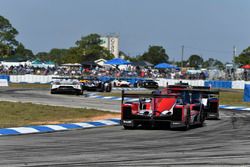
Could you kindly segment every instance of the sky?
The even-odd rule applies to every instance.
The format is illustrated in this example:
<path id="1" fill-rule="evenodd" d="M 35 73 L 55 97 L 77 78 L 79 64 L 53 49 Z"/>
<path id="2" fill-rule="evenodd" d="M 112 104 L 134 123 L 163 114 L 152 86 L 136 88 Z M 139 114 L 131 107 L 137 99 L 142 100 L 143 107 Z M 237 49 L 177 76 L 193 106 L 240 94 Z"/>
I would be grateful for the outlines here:
<path id="1" fill-rule="evenodd" d="M 214 58 L 226 62 L 231 62 L 233 55 L 233 47 L 236 46 L 236 54 L 240 54 L 242 50 L 250 46 L 250 0 L 21 0 L 0 0 L 0 14 L 9 20 L 19 33 L 17 40 L 23 43 L 26 48 L 30 49 L 35 53 L 44 51 L 48 52 L 51 48 L 67 48 L 75 46 L 75 42 L 83 36 L 93 33 L 104 35 L 115 33 L 119 35 L 120 43 L 120 50 L 131 56 L 134 56 L 145 53 L 150 45 L 159 45 L 164 47 L 171 61 L 173 60 L 177 61 L 181 60 L 181 48 L 184 44 L 184 60 L 193 54 L 197 54 L 203 57 L 203 59 Z"/>

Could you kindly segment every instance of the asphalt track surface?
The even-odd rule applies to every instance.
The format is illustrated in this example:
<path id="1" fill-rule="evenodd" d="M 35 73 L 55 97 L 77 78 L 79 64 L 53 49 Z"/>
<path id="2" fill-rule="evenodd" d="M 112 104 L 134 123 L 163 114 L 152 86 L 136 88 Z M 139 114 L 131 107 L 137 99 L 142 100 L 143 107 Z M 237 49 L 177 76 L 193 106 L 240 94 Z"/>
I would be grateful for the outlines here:
<path id="1" fill-rule="evenodd" d="M 147 129 L 125 130 L 120 126 L 113 126 L 101 128 L 67 131 L 51 133 L 11 136 L 4 136 L 0 137 L 0 166 L 214 166 L 231 166 L 250 165 L 250 113 L 241 111 L 233 115 L 234 111 L 221 111 L 221 120 L 210 120 L 206 121 L 204 127 L 199 128 L 195 127 L 187 131 L 163 129 Z M 47 102 L 42 96 L 46 97 L 48 101 L 52 101 L 44 91 L 37 91 L 31 100 L 35 100 L 34 96 L 38 96 L 43 102 Z M 1 90 L 1 98 L 5 97 L 4 92 L 8 90 Z M 8 96 L 20 96 L 13 92 Z M 74 101 L 74 96 L 68 98 Z M 95 99 L 81 99 L 83 101 Z M 118 105 L 120 102 L 112 102 Z"/>
<path id="2" fill-rule="evenodd" d="M 52 105 L 59 106 L 71 107 L 82 108 L 87 108 L 103 110 L 116 112 L 120 111 L 120 109 L 119 102 L 115 102 L 104 100 L 98 99 L 94 99 L 86 97 L 84 97 L 89 95 L 85 91 L 83 96 L 69 95 L 61 95 L 57 94 L 55 95 L 51 95 L 49 89 L 21 89 L 5 88 L 1 88 L 0 91 L 0 101 L 5 101 L 26 102 L 30 102 L 38 104 Z"/>

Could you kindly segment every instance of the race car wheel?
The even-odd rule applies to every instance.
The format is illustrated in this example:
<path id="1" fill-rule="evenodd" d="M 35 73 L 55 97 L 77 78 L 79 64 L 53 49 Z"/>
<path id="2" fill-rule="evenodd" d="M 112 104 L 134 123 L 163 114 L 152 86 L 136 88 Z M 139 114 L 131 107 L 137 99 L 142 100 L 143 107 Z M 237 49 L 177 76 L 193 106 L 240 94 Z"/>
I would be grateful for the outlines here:
<path id="1" fill-rule="evenodd" d="M 138 126 L 133 125 L 135 126 L 129 126 L 123 125 L 124 129 L 129 130 L 134 129 Z"/>
<path id="2" fill-rule="evenodd" d="M 200 114 L 200 122 L 199 126 L 202 127 L 203 127 L 204 123 L 204 122 L 206 118 L 204 111 L 203 109 Z"/>
<path id="3" fill-rule="evenodd" d="M 189 122 L 187 122 L 184 127 L 183 130 L 187 130 L 191 127 L 190 126 Z"/>
<path id="4" fill-rule="evenodd" d="M 190 128 L 190 110 L 188 110 L 187 113 L 185 124 L 184 128 L 182 129 L 187 130 Z"/>
<path id="5" fill-rule="evenodd" d="M 51 94 L 56 94 L 56 92 L 52 91 L 51 90 Z"/>
<path id="6" fill-rule="evenodd" d="M 83 95 L 83 91 L 79 92 L 78 91 L 77 95 Z"/>
<path id="7" fill-rule="evenodd" d="M 106 92 L 111 92 L 111 88 L 112 90 L 111 85 L 108 85 L 106 88 Z"/>

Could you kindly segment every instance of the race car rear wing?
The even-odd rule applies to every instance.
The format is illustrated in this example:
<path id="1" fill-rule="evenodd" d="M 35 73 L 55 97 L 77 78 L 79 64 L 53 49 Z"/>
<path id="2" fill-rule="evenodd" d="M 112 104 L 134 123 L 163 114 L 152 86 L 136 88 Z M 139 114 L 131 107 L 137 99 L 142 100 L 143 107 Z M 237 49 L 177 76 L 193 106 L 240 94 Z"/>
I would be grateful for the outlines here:
<path id="1" fill-rule="evenodd" d="M 208 86 L 192 86 L 193 89 L 204 89 L 208 90 L 212 88 Z"/>
<path id="2" fill-rule="evenodd" d="M 124 89 L 123 91 L 122 89 L 122 96 L 121 103 L 123 104 L 125 98 L 171 98 L 175 97 L 175 98 L 181 95 L 177 94 L 173 95 L 162 94 L 158 94 L 152 93 L 153 94 L 148 94 L 144 93 L 146 94 L 140 93 L 137 94 L 133 93 L 125 93 Z"/>

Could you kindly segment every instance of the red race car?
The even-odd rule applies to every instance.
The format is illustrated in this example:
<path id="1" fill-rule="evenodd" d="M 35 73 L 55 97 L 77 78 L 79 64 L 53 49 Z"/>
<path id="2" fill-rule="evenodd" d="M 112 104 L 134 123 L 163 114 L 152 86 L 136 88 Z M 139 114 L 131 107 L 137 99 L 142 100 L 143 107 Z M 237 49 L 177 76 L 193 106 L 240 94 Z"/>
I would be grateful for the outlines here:
<path id="1" fill-rule="evenodd" d="M 206 117 L 206 113 L 205 113 L 203 104 L 200 102 L 192 102 L 191 98 L 193 91 L 188 89 L 184 90 L 179 93 L 164 94 L 160 92 L 155 91 L 154 93 L 150 94 L 129 94 L 122 91 L 121 121 L 121 125 L 123 125 L 125 129 L 132 129 L 140 126 L 155 127 L 159 124 L 166 124 L 170 126 L 170 128 L 182 128 L 186 130 L 189 129 L 190 125 L 197 125 L 202 126 L 204 122 Z M 137 98 L 139 101 L 131 102 L 126 102 L 126 100 L 131 98 Z"/>

